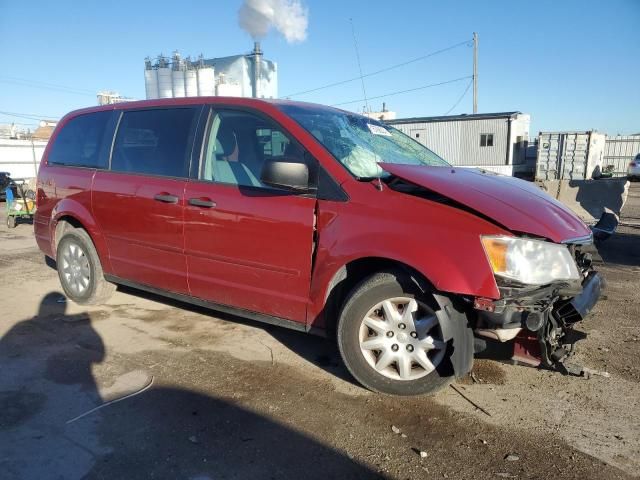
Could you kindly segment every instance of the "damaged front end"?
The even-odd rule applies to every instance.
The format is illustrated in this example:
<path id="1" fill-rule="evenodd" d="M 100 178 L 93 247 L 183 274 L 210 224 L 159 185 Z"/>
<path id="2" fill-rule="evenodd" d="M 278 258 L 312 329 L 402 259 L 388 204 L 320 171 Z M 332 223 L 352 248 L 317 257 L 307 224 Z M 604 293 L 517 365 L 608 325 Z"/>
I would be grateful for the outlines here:
<path id="1" fill-rule="evenodd" d="M 571 244 L 569 248 L 580 272 L 580 280 L 562 281 L 540 286 L 524 285 L 503 280 L 499 281 L 500 299 L 494 300 L 479 298 L 474 299 L 474 309 L 476 313 L 476 351 L 482 351 L 500 342 L 509 348 L 499 348 L 512 362 L 538 367 L 553 369 L 566 373 L 579 375 L 581 371 L 567 362 L 574 350 L 575 342 L 584 338 L 584 334 L 575 330 L 574 326 L 588 315 L 599 299 L 604 287 L 604 280 L 592 267 L 590 254 L 583 251 L 585 245 Z"/>

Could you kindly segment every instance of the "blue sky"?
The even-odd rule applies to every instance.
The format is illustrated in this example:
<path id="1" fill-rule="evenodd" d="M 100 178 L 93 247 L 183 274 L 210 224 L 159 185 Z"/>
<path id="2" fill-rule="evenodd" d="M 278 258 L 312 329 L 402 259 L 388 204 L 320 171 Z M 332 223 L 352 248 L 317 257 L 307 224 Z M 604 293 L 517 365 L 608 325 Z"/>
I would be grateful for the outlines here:
<path id="1" fill-rule="evenodd" d="M 583 1 L 365 1 L 305 0 L 309 13 L 308 38 L 303 43 L 289 44 L 274 31 L 261 41 L 266 57 L 279 63 L 279 95 L 287 95 L 359 75 L 349 19 L 353 19 L 364 73 L 378 70 L 471 39 L 474 30 L 479 33 L 479 112 L 518 110 L 532 114 L 532 136 L 540 130 L 584 130 L 594 128 L 610 134 L 640 132 L 640 0 Z M 101 89 L 115 90 L 126 96 L 144 98 L 143 60 L 146 55 L 168 54 L 176 48 L 184 55 L 224 56 L 250 51 L 253 39 L 238 27 L 237 14 L 242 0 L 175 2 L 90 1 L 22 2 L 0 0 L 0 48 L 3 53 L 0 71 L 0 111 L 58 117 L 72 109 L 95 104 L 95 92 Z M 376 96 L 467 76 L 472 73 L 472 48 L 465 45 L 442 54 L 364 80 L 368 96 Z M 444 114 L 454 105 L 469 83 L 465 80 L 383 99 L 400 117 Z M 293 98 L 332 105 L 363 98 L 360 81 Z M 471 89 L 452 113 L 472 113 Z M 35 121 L 0 115 L 0 122 L 14 121 L 29 124 Z M 359 111 L 363 101 L 342 107 Z M 380 108 L 382 99 L 370 101 L 375 110 Z M 64 86 L 64 89 L 45 89 L 43 84 Z"/>

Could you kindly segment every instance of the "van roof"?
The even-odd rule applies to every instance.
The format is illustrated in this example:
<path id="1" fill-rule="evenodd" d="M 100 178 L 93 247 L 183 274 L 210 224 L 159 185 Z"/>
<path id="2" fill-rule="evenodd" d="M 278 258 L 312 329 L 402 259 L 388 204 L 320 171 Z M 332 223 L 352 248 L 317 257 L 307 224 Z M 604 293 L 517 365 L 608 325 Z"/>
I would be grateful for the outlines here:
<path id="1" fill-rule="evenodd" d="M 202 96 L 204 97 L 189 97 L 143 100 L 117 103 L 108 105 L 87 107 L 69 112 L 68 116 L 75 116 L 81 114 L 101 111 L 122 110 L 126 110 L 150 107 L 198 105 L 205 104 L 218 104 L 234 106 L 257 107 L 263 106 L 294 105 L 317 109 L 327 109 L 339 111 L 339 109 L 324 105 L 306 102 L 295 101 L 284 99 L 262 99 L 242 97 Z"/>

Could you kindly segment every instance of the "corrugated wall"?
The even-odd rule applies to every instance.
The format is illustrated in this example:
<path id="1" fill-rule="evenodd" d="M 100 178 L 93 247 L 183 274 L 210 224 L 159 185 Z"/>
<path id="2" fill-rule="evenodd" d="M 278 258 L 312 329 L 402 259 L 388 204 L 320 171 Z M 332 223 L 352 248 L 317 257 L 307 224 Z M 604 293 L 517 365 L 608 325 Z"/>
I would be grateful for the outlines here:
<path id="1" fill-rule="evenodd" d="M 508 120 L 504 118 L 488 119 L 403 124 L 395 124 L 394 126 L 435 152 L 449 162 L 455 165 L 468 166 L 498 166 L 507 164 L 508 134 Z M 480 147 L 481 134 L 494 134 L 494 147 Z"/>
<path id="2" fill-rule="evenodd" d="M 46 142 L 33 142 L 26 140 L 0 140 L 0 171 L 7 172 L 14 178 L 31 178 L 36 176 L 40 161 L 43 153 L 46 146 Z"/>
<path id="3" fill-rule="evenodd" d="M 605 148 L 604 152 L 603 165 L 614 165 L 614 172 L 618 175 L 626 175 L 628 164 L 634 159 L 636 155 L 640 153 L 640 136 L 608 136 L 605 143 Z"/>

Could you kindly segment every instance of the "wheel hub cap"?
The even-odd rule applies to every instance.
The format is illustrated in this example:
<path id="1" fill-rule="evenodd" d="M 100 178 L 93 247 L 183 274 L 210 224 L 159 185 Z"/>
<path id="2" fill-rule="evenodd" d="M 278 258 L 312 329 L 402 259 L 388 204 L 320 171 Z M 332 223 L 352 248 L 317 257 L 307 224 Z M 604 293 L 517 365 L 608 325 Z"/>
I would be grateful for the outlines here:
<path id="1" fill-rule="evenodd" d="M 362 320 L 359 335 L 361 353 L 372 368 L 384 376 L 397 380 L 414 380 L 427 375 L 435 370 L 445 356 L 446 346 L 438 319 L 433 311 L 409 297 L 398 297 L 385 300 L 375 305 Z"/>

